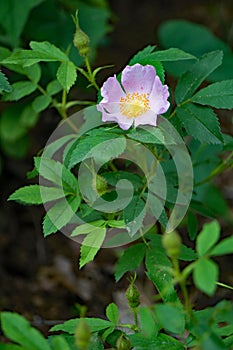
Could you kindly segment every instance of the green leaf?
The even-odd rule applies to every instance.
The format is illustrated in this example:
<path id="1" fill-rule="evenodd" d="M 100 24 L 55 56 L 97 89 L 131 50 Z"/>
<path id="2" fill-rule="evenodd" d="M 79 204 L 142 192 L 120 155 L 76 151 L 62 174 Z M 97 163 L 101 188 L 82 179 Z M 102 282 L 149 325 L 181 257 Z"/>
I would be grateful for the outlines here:
<path id="1" fill-rule="evenodd" d="M 114 325 L 110 322 L 106 320 L 98 318 L 84 318 L 84 319 L 89 326 L 91 331 L 93 333 L 101 331 L 110 327 Z M 80 321 L 80 319 L 71 319 L 61 324 L 59 324 L 54 326 L 49 330 L 53 332 L 59 331 L 62 331 L 70 334 L 74 334 L 77 327 Z"/>
<path id="2" fill-rule="evenodd" d="M 0 71 L 0 93 L 7 92 L 8 92 L 8 93 L 12 91 L 12 88 L 9 83 L 7 78 L 5 77 L 4 73 Z"/>
<path id="3" fill-rule="evenodd" d="M 127 133 L 127 137 L 128 137 L 131 139 L 145 143 L 159 144 L 163 144 L 165 143 L 164 136 L 161 130 L 158 128 L 148 126 L 145 126 L 134 129 Z"/>
<path id="4" fill-rule="evenodd" d="M 209 53 L 208 53 L 201 57 L 190 69 L 190 70 L 185 73 L 180 79 L 176 87 L 175 95 L 177 104 L 178 104 L 191 97 L 195 91 L 200 85 L 217 67 L 221 65 L 222 61 L 223 55 L 222 51 L 214 51 Z"/>
<path id="5" fill-rule="evenodd" d="M 150 338 L 157 335 L 158 331 L 158 324 L 155 320 L 155 318 L 151 311 L 148 307 L 140 307 L 138 314 L 139 314 L 140 323 L 140 327 L 143 334 L 145 336 Z"/>
<path id="6" fill-rule="evenodd" d="M 176 306 L 171 304 L 157 304 L 155 307 L 155 312 L 156 318 L 160 324 L 161 328 L 163 328 L 169 332 L 182 335 L 185 329 L 185 315 L 182 310 L 180 306 L 181 305 Z"/>
<path id="7" fill-rule="evenodd" d="M 172 337 L 165 334 L 160 334 L 156 337 L 150 338 L 144 336 L 140 333 L 135 333 L 137 334 L 129 335 L 129 338 L 134 348 L 132 349 L 137 350 L 184 350 L 184 346 L 176 339 Z"/>
<path id="8" fill-rule="evenodd" d="M 228 254 L 233 254 L 233 236 L 232 236 L 223 240 L 218 244 L 210 251 L 210 255 L 213 256 L 223 255 Z"/>
<path id="9" fill-rule="evenodd" d="M 0 2 L 0 20 L 1 24 L 4 29 L 9 43 L 11 47 L 15 47 L 19 46 L 19 41 L 21 34 L 29 16 L 30 11 L 44 0 L 24 0 L 20 2 L 16 0 L 4 0 Z"/>
<path id="10" fill-rule="evenodd" d="M 73 62 L 71 61 L 65 61 L 67 62 L 62 62 L 58 69 L 57 74 L 57 78 L 62 87 L 66 90 L 67 94 L 68 93 L 72 85 L 74 85 L 75 82 L 77 77 L 77 73 L 76 68 Z"/>
<path id="11" fill-rule="evenodd" d="M 60 62 L 67 61 L 69 60 L 65 53 L 63 52 L 58 48 L 52 44 L 46 41 L 42 42 L 35 42 L 31 41 L 30 46 L 33 50 L 20 50 L 13 52 L 11 56 L 6 58 L 2 62 L 2 64 L 6 65 L 7 64 L 19 64 L 25 67 L 27 67 L 35 64 L 36 63 L 43 61 L 43 62 L 47 62 L 60 61 Z"/>
<path id="12" fill-rule="evenodd" d="M 103 133 L 97 136 L 91 136 L 93 135 L 88 136 L 84 136 L 84 137 L 77 140 L 77 144 L 74 144 L 73 147 L 71 155 L 70 154 L 69 168 L 71 168 L 75 165 L 84 160 L 87 156 L 87 155 L 91 156 L 92 154 L 92 148 L 94 153 L 95 150 L 95 155 L 97 155 L 97 151 L 99 150 L 94 148 L 100 144 L 100 147 L 103 142 L 111 140 L 107 145 L 108 147 L 109 145 L 110 157 L 112 151 L 111 146 L 110 148 L 111 143 L 114 139 L 119 138 L 119 140 L 115 142 L 117 143 L 112 142 L 117 146 L 119 146 L 120 141 L 123 141 L 123 139 L 118 137 L 120 136 L 116 133 L 111 133 L 106 131 L 104 132 L 103 130 Z M 117 153 L 117 149 L 114 148 L 114 149 Z M 100 153 L 103 154 L 103 152 Z M 104 154 L 103 157 L 105 157 Z"/>
<path id="13" fill-rule="evenodd" d="M 41 68 L 39 64 L 35 64 L 28 67 L 24 67 L 23 70 L 23 74 L 27 76 L 33 83 L 37 84 L 39 81 L 41 77 Z"/>
<path id="14" fill-rule="evenodd" d="M 12 200 L 17 201 L 23 204 L 40 204 L 55 200 L 64 197 L 65 195 L 62 189 L 60 188 L 52 187 L 48 187 L 36 185 L 30 185 L 18 189 L 12 194 L 10 196 L 8 200 Z M 41 191 L 42 193 L 42 198 L 41 195 Z"/>
<path id="15" fill-rule="evenodd" d="M 176 292 L 173 286 L 173 279 L 172 275 L 170 271 L 171 267 L 171 263 L 161 245 L 157 245 L 159 246 L 154 246 L 147 250 L 146 255 L 146 261 L 147 275 L 149 279 L 153 282 L 160 294 L 164 302 L 175 302 L 179 300 Z"/>
<path id="16" fill-rule="evenodd" d="M 192 97 L 192 101 L 199 104 L 204 105 L 208 105 L 216 108 L 231 109 L 233 108 L 233 79 L 231 80 L 227 80 L 215 83 L 214 83 L 199 91 Z"/>
<path id="17" fill-rule="evenodd" d="M 110 322 L 114 323 L 112 324 L 117 324 L 118 322 L 119 317 L 119 313 L 117 305 L 114 303 L 112 303 L 108 305 L 106 309 L 106 315 Z"/>
<path id="18" fill-rule="evenodd" d="M 71 237 L 77 236 L 78 235 L 87 234 L 91 232 L 96 230 L 97 227 L 103 226 L 103 225 L 105 222 L 105 220 L 97 220 L 95 221 L 86 223 L 79 226 L 74 229 L 71 235 Z"/>
<path id="19" fill-rule="evenodd" d="M 170 48 L 166 50 L 157 51 L 151 54 L 150 53 L 150 58 L 154 60 L 161 61 L 171 61 L 190 60 L 196 60 L 196 57 L 193 55 L 177 48 Z"/>
<path id="20" fill-rule="evenodd" d="M 106 229 L 105 227 L 95 228 L 97 229 L 93 232 L 89 233 L 83 240 L 80 252 L 81 253 L 80 260 L 80 268 L 81 268 L 86 264 L 94 259 L 95 256 L 100 249 L 105 238 L 106 234 Z"/>
<path id="21" fill-rule="evenodd" d="M 52 345 L 54 350 L 71 350 L 70 346 L 69 345 L 64 337 L 60 335 L 57 335 L 52 338 Z"/>
<path id="22" fill-rule="evenodd" d="M 145 255 L 145 252 L 146 248 L 144 243 L 140 243 L 132 246 L 126 249 L 123 254 L 119 259 L 117 263 L 116 268 L 115 277 L 117 283 L 126 272 L 135 270 L 138 268 L 142 261 Z"/>
<path id="23" fill-rule="evenodd" d="M 20 315 L 15 313 L 9 312 L 1 312 L 1 326 L 4 333 L 6 337 L 15 342 L 21 345 L 24 349 L 43 350 L 51 350 L 46 340 L 39 332 L 39 331 L 32 327 L 26 319 Z"/>
<path id="24" fill-rule="evenodd" d="M 57 80 L 54 80 L 50 82 L 47 86 L 46 90 L 50 96 L 52 96 L 58 93 L 62 90 L 62 86 L 61 85 Z"/>
<path id="25" fill-rule="evenodd" d="M 51 207 L 47 212 L 44 219 L 43 224 L 43 229 L 44 235 L 45 237 L 53 233 L 55 233 L 59 230 L 64 226 L 69 223 L 72 218 L 79 207 L 81 202 L 81 198 L 79 197 L 71 197 L 68 201 L 66 198 L 62 199 Z"/>
<path id="26" fill-rule="evenodd" d="M 65 190 L 70 191 L 74 194 L 76 194 L 78 190 L 76 177 L 61 163 L 57 161 L 43 157 L 42 158 L 36 157 L 34 157 L 35 165 L 36 168 L 41 176 L 57 185 L 58 187 L 63 186 Z"/>
<path id="27" fill-rule="evenodd" d="M 130 59 L 129 65 L 133 65 L 137 63 L 144 65 L 152 65 L 156 69 L 156 73 L 164 84 L 164 70 L 163 65 L 159 61 L 154 59 L 152 54 L 155 48 L 155 46 L 151 46 L 149 45 L 142 50 L 136 53 L 131 60 Z"/>
<path id="28" fill-rule="evenodd" d="M 109 220 L 108 219 L 107 224 L 109 227 L 118 228 L 125 228 L 125 225 L 124 220 Z"/>
<path id="29" fill-rule="evenodd" d="M 4 101 L 17 101 L 22 98 L 29 95 L 37 89 L 37 85 L 35 83 L 27 81 L 20 81 L 13 84 L 12 85 L 12 91 L 9 93 L 4 95 L 3 98 Z"/>
<path id="30" fill-rule="evenodd" d="M 199 24 L 182 20 L 170 20 L 162 23 L 159 28 L 158 32 L 159 40 L 164 48 L 175 47 L 179 48 L 192 54 L 199 57 L 208 52 L 216 50 L 222 50 L 224 54 L 222 65 L 215 70 L 208 78 L 209 81 L 218 81 L 233 78 L 233 55 L 230 47 L 224 42 L 217 37 L 207 28 Z M 179 62 L 166 64 L 166 70 L 175 76 L 179 76 L 189 69 L 191 68 L 192 61 Z"/>
<path id="31" fill-rule="evenodd" d="M 214 144 L 223 142 L 222 135 L 220 131 L 219 122 L 217 117 L 213 110 L 209 108 L 205 108 L 190 103 L 177 108 L 177 116 L 184 126 L 188 134 L 192 136 L 201 142 L 208 143 L 214 143 Z"/>
<path id="32" fill-rule="evenodd" d="M 140 196 L 134 196 L 129 204 L 123 211 L 123 216 L 126 226 L 126 228 L 131 238 L 135 234 L 136 234 L 139 229 L 143 227 L 143 221 L 146 214 L 146 210 L 144 201 L 142 200 Z"/>
<path id="33" fill-rule="evenodd" d="M 211 296 L 213 295 L 216 289 L 216 283 L 218 279 L 218 265 L 211 260 L 204 258 L 202 258 L 197 261 L 195 265 L 193 274 L 194 282 L 197 288 L 208 295 Z"/>
<path id="34" fill-rule="evenodd" d="M 180 253 L 178 257 L 180 260 L 187 261 L 191 261 L 195 260 L 197 256 L 196 255 L 195 251 L 192 249 L 182 244 L 181 243 L 180 252 Z"/>
<path id="35" fill-rule="evenodd" d="M 197 246 L 196 248 L 199 256 L 204 256 L 214 245 L 218 240 L 220 235 L 220 227 L 217 221 L 213 221 L 213 222 L 204 225 L 202 230 L 199 234 L 197 238 Z"/>
<path id="36" fill-rule="evenodd" d="M 39 115 L 32 107 L 32 105 L 27 105 L 22 111 L 21 116 L 20 114 L 19 122 L 22 126 L 26 128 L 30 128 L 34 126 L 38 120 Z"/>
<path id="37" fill-rule="evenodd" d="M 189 211 L 188 216 L 188 230 L 190 239 L 193 240 L 196 238 L 198 231 L 198 221 L 196 215 L 191 211 Z"/>
<path id="38" fill-rule="evenodd" d="M 32 106 L 35 112 L 39 113 L 47 108 L 51 102 L 51 97 L 47 95 L 42 95 L 35 98 L 32 104 Z"/>
<path id="39" fill-rule="evenodd" d="M 23 350 L 25 349 L 20 346 L 19 345 L 0 343 L 0 350 Z"/>

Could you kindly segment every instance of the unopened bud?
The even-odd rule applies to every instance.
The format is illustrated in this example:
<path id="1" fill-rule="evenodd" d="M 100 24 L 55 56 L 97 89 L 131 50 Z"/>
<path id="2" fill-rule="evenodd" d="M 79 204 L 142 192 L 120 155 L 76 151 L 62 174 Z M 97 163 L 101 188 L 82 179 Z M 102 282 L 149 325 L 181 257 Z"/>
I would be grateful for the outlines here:
<path id="1" fill-rule="evenodd" d="M 78 15 L 78 11 L 76 11 L 76 13 L 75 17 L 73 17 L 74 22 L 76 26 L 76 30 L 73 41 L 74 45 L 78 50 L 80 55 L 84 57 L 88 56 L 88 55 L 90 51 L 90 42 L 89 38 L 86 33 L 81 30 L 79 24 Z"/>
<path id="2" fill-rule="evenodd" d="M 117 340 L 116 345 L 116 349 L 119 350 L 130 350 L 132 347 L 129 339 L 123 334 L 121 334 L 121 335 Z"/>
<path id="3" fill-rule="evenodd" d="M 163 235 L 162 240 L 163 247 L 164 247 L 168 256 L 172 257 L 176 257 L 180 254 L 181 239 L 179 235 L 176 231 L 171 231 L 173 232 L 166 233 Z"/>
<path id="4" fill-rule="evenodd" d="M 93 182 L 93 188 L 97 187 L 96 188 L 96 189 L 98 193 L 100 196 L 107 192 L 107 189 L 108 185 L 106 179 L 102 176 L 97 174 L 96 177 L 96 181 L 95 185 Z"/>
<path id="5" fill-rule="evenodd" d="M 128 301 L 129 306 L 132 308 L 137 308 L 139 306 L 140 302 L 140 294 L 136 286 L 132 283 L 131 283 L 126 291 L 126 297 Z"/>
<path id="6" fill-rule="evenodd" d="M 79 350 L 87 350 L 91 336 L 91 331 L 89 326 L 85 320 L 84 318 L 81 318 L 75 331 L 75 342 Z"/>

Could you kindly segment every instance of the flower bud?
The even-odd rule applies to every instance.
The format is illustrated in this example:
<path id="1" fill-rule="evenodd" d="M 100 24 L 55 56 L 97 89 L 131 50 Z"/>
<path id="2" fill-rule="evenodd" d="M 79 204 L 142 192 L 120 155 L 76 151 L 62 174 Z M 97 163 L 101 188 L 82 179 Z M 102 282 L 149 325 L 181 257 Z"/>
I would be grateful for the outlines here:
<path id="1" fill-rule="evenodd" d="M 119 350 L 130 350 L 132 348 L 131 345 L 130 341 L 124 334 L 120 334 L 122 335 L 117 339 L 116 345 L 116 349 Z"/>
<path id="2" fill-rule="evenodd" d="M 96 177 L 95 181 L 97 182 L 93 183 L 93 188 L 96 188 L 97 191 L 100 196 L 107 192 L 107 187 L 108 187 L 106 179 L 100 175 L 97 174 Z"/>
<path id="3" fill-rule="evenodd" d="M 91 336 L 91 333 L 89 325 L 87 323 L 84 318 L 80 318 L 80 320 L 77 327 L 75 331 L 75 342 L 79 350 L 86 350 L 88 347 Z"/>
<path id="4" fill-rule="evenodd" d="M 76 11 L 76 13 L 75 17 L 73 17 L 74 22 L 76 26 L 76 30 L 73 41 L 74 45 L 78 50 L 80 55 L 84 57 L 88 56 L 88 55 L 90 51 L 90 42 L 89 38 L 86 33 L 85 33 L 80 29 L 78 17 L 78 11 Z"/>
<path id="5" fill-rule="evenodd" d="M 179 235 L 176 231 L 173 231 L 169 233 L 165 233 L 162 238 L 162 242 L 163 246 L 165 249 L 168 256 L 172 257 L 176 257 L 180 254 L 181 239 Z"/>
<path id="6" fill-rule="evenodd" d="M 131 283 L 126 291 L 126 297 L 128 301 L 130 308 L 137 308 L 139 306 L 140 302 L 140 294 L 136 286 L 132 283 Z"/>

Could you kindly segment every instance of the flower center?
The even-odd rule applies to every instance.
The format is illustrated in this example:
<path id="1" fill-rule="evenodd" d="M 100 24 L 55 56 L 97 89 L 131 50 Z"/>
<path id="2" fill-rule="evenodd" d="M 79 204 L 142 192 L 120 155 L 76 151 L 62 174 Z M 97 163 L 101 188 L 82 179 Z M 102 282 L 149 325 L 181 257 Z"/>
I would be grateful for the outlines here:
<path id="1" fill-rule="evenodd" d="M 121 97 L 120 100 L 120 111 L 123 115 L 129 117 L 127 118 L 132 118 L 137 117 L 143 114 L 149 110 L 150 109 L 149 102 L 149 94 L 140 94 L 137 92 L 131 93 L 133 94 L 128 93 L 127 92 L 126 97 Z"/>

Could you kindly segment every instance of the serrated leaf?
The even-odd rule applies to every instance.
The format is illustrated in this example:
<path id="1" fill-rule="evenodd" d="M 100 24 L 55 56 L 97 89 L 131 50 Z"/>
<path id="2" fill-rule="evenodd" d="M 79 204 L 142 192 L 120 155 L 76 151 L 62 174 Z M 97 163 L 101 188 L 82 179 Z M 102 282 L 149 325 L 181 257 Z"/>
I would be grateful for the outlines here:
<path id="1" fill-rule="evenodd" d="M 18 314 L 10 312 L 1 312 L 1 326 L 4 333 L 9 339 L 21 345 L 24 349 L 43 350 L 51 350 L 48 344 L 46 339 L 41 335 L 37 329 L 33 328 L 30 324 L 25 318 Z"/>
<path id="2" fill-rule="evenodd" d="M 97 227 L 103 226 L 103 225 L 105 222 L 105 220 L 97 220 L 95 221 L 86 223 L 79 226 L 75 228 L 71 234 L 71 238 L 72 237 L 79 235 L 87 234 L 91 232 L 96 230 Z"/>
<path id="3" fill-rule="evenodd" d="M 35 98 L 32 104 L 32 106 L 35 112 L 39 113 L 47 108 L 51 102 L 51 97 L 47 95 L 42 95 Z"/>
<path id="4" fill-rule="evenodd" d="M 170 48 L 166 50 L 157 51 L 151 54 L 150 53 L 150 58 L 159 61 L 171 61 L 190 60 L 196 60 L 196 57 L 193 55 L 177 48 Z"/>
<path id="5" fill-rule="evenodd" d="M 63 52 L 58 48 L 52 44 L 46 41 L 44 42 L 35 42 L 31 41 L 30 46 L 33 50 L 20 50 L 13 52 L 11 56 L 6 58 L 2 62 L 2 64 L 6 65 L 7 64 L 18 64 L 27 67 L 42 61 L 47 62 L 59 61 L 63 62 L 64 61 L 68 61 L 68 58 L 64 52 Z"/>
<path id="6" fill-rule="evenodd" d="M 120 138 L 118 134 L 111 133 L 107 133 L 106 131 L 101 134 L 103 135 L 93 136 L 85 136 L 82 138 L 78 140 L 76 145 L 74 144 L 70 158 L 69 164 L 69 168 L 71 168 L 78 163 L 82 161 L 86 158 L 87 155 L 91 156 L 91 152 L 97 145 L 101 144 L 106 141 L 113 140 L 116 138 Z M 95 154 L 97 153 L 96 151 Z"/>
<path id="7" fill-rule="evenodd" d="M 216 284 L 218 277 L 218 273 L 219 273 L 217 264 L 211 260 L 203 258 L 202 258 L 197 261 L 195 265 L 193 274 L 194 282 L 197 288 L 208 295 L 211 296 L 213 295 L 216 289 Z"/>
<path id="8" fill-rule="evenodd" d="M 106 309 L 106 315 L 110 322 L 111 322 L 116 325 L 118 322 L 119 317 L 119 313 L 117 305 L 114 303 L 112 303 L 108 305 Z"/>
<path id="9" fill-rule="evenodd" d="M 137 63 L 139 63 L 140 60 L 145 58 L 145 57 L 149 55 L 155 50 L 156 46 L 152 45 L 154 46 L 149 45 L 147 46 L 143 49 L 137 52 L 132 58 L 129 63 L 129 65 L 133 65 Z"/>
<path id="10" fill-rule="evenodd" d="M 191 67 L 189 71 L 183 74 L 176 87 L 175 95 L 177 104 L 178 104 L 191 97 L 195 91 L 200 85 L 217 67 L 221 65 L 222 61 L 223 55 L 222 51 L 217 51 L 209 52 L 203 56 Z"/>
<path id="11" fill-rule="evenodd" d="M 89 233 L 83 240 L 80 252 L 81 256 L 80 257 L 80 268 L 81 268 L 86 264 L 94 259 L 95 256 L 100 249 L 105 238 L 106 234 L 106 229 L 105 227 L 95 228 L 97 229 L 93 232 Z"/>
<path id="12" fill-rule="evenodd" d="M 144 258 L 146 249 L 145 244 L 141 243 L 134 245 L 126 249 L 123 254 L 119 259 L 117 263 L 116 268 L 115 277 L 117 283 L 126 272 L 136 270 L 139 266 Z"/>
<path id="13" fill-rule="evenodd" d="M 35 165 L 36 168 L 41 176 L 57 185 L 58 187 L 63 186 L 65 190 L 69 191 L 70 190 L 74 194 L 76 194 L 78 189 L 77 180 L 75 176 L 61 163 L 57 161 L 43 157 L 42 158 L 36 157 L 34 157 Z"/>
<path id="14" fill-rule="evenodd" d="M 76 80 L 77 76 L 77 72 L 74 63 L 71 61 L 65 61 L 67 62 L 62 62 L 58 69 L 57 74 L 57 76 L 56 74 L 58 80 L 61 85 L 66 91 L 68 93 L 70 89 L 74 84 Z"/>
<path id="15" fill-rule="evenodd" d="M 232 236 L 223 240 L 213 248 L 214 249 L 210 251 L 210 255 L 212 256 L 216 256 L 228 254 L 233 254 L 233 236 Z"/>
<path id="16" fill-rule="evenodd" d="M 45 237 L 53 233 L 55 233 L 67 224 L 68 224 L 75 214 L 75 213 L 79 207 L 81 202 L 81 198 L 79 197 L 72 197 L 69 199 L 65 199 L 67 198 L 62 199 L 51 207 L 47 212 L 44 219 L 43 224 L 43 229 L 44 235 Z"/>
<path id="17" fill-rule="evenodd" d="M 158 304 L 155 306 L 155 310 L 156 318 L 160 324 L 162 328 L 163 328 L 169 332 L 176 334 L 183 334 L 183 333 L 185 329 L 185 315 L 180 307 L 180 305 L 176 306 L 171 304 Z"/>
<path id="18" fill-rule="evenodd" d="M 181 244 L 180 248 L 180 252 L 178 257 L 180 260 L 187 261 L 192 261 L 196 259 L 197 257 L 197 256 L 194 250 L 182 244 Z"/>
<path id="19" fill-rule="evenodd" d="M 182 123 L 186 130 L 188 134 L 192 136 L 201 142 L 208 143 L 222 143 L 223 141 L 222 135 L 220 131 L 219 122 L 217 117 L 213 110 L 207 107 L 203 107 L 189 103 L 177 108 L 177 115 L 179 119 Z"/>
<path id="20" fill-rule="evenodd" d="M 89 326 L 92 333 L 98 332 L 108 328 L 112 326 L 113 324 L 110 322 L 106 320 L 98 318 L 84 318 L 85 321 Z M 62 331 L 70 334 L 74 334 L 80 321 L 80 319 L 71 319 L 61 324 L 59 324 L 54 326 L 49 330 L 54 332 L 57 331 Z"/>
<path id="21" fill-rule="evenodd" d="M 50 96 L 52 96 L 58 93 L 62 90 L 62 86 L 61 85 L 57 80 L 54 80 L 52 81 L 47 85 L 46 90 Z"/>
<path id="22" fill-rule="evenodd" d="M 157 319 L 155 322 L 155 318 L 151 310 L 147 307 L 140 307 L 138 314 L 139 314 L 140 323 L 140 327 L 143 334 L 145 336 L 149 338 L 156 337 L 159 329 Z"/>
<path id="23" fill-rule="evenodd" d="M 158 128 L 147 126 L 143 126 L 145 127 L 140 127 L 136 129 L 131 130 L 128 134 L 127 132 L 127 137 L 129 137 L 131 139 L 145 143 L 160 144 L 164 144 L 165 140 L 164 141 L 164 136 L 161 130 Z"/>
<path id="24" fill-rule="evenodd" d="M 171 268 L 171 263 L 167 256 L 164 250 L 161 246 L 154 246 L 150 248 L 152 249 L 148 249 L 146 253 L 146 265 L 148 278 L 153 282 L 160 294 L 164 302 L 175 302 L 179 300 L 176 292 L 173 286 L 173 278 L 171 272 L 169 271 Z"/>
<path id="25" fill-rule="evenodd" d="M 37 89 L 37 85 L 35 83 L 28 81 L 20 81 L 13 84 L 12 85 L 12 91 L 9 93 L 4 95 L 3 98 L 4 101 L 17 101 L 22 98 L 29 95 Z"/>
<path id="26" fill-rule="evenodd" d="M 8 92 L 8 93 L 12 91 L 12 88 L 8 81 L 8 80 L 4 74 L 4 73 L 0 71 L 0 93 L 7 92 Z"/>
<path id="27" fill-rule="evenodd" d="M 123 216 L 126 226 L 126 228 L 128 232 L 130 237 L 132 237 L 136 234 L 139 229 L 143 227 L 143 221 L 146 214 L 146 210 L 144 201 L 139 197 L 141 196 L 134 196 L 129 204 L 123 211 Z"/>
<path id="28" fill-rule="evenodd" d="M 192 97 L 192 101 L 199 104 L 204 105 L 208 105 L 216 108 L 231 109 L 233 108 L 233 79 L 214 83 L 204 88 L 199 91 Z"/>
<path id="29" fill-rule="evenodd" d="M 220 227 L 217 221 L 212 222 L 204 225 L 202 230 L 199 234 L 197 238 L 196 250 L 197 250 L 199 256 L 204 256 L 214 245 L 218 240 L 220 236 Z"/>
<path id="30" fill-rule="evenodd" d="M 62 189 L 60 188 L 52 187 L 48 187 L 36 185 L 30 185 L 17 189 L 13 194 L 12 193 L 8 199 L 8 200 L 12 200 L 17 201 L 23 204 L 40 204 L 55 200 L 64 197 L 65 195 Z"/>
<path id="31" fill-rule="evenodd" d="M 33 83 L 37 84 L 39 81 L 41 77 L 41 68 L 39 64 L 35 64 L 28 67 L 24 67 L 23 70 L 23 74 L 25 74 Z"/>
<path id="32" fill-rule="evenodd" d="M 162 333 L 159 334 L 155 337 L 150 338 L 145 336 L 140 333 L 136 333 L 128 336 L 131 342 L 131 344 L 135 347 L 132 349 L 137 350 L 184 350 L 184 348 L 183 344 L 175 338 Z"/>

